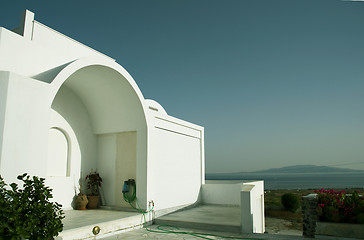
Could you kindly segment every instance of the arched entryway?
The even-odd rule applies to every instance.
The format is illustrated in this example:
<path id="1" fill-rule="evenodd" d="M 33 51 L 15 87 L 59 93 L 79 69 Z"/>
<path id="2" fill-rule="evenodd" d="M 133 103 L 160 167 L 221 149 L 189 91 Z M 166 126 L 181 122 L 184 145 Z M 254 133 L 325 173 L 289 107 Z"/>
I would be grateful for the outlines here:
<path id="1" fill-rule="evenodd" d="M 138 197 L 142 205 L 146 198 L 146 169 L 147 147 L 147 117 L 145 113 L 144 98 L 131 76 L 119 65 L 113 62 L 93 58 L 77 60 L 64 67 L 51 82 L 51 94 L 50 103 L 51 111 L 63 119 L 68 128 L 56 125 L 63 121 L 51 121 L 50 130 L 56 141 L 64 141 L 58 131 L 55 135 L 54 129 L 60 129 L 66 138 L 62 146 L 56 149 L 64 151 L 62 159 L 69 167 L 65 176 L 47 176 L 53 186 L 55 196 L 63 193 L 67 195 L 61 198 L 65 208 L 70 208 L 70 202 L 78 185 L 78 180 L 83 178 L 93 169 L 97 169 L 103 179 L 102 187 L 105 203 L 112 206 L 123 206 L 121 189 L 123 181 L 132 178 L 136 179 Z M 71 149 L 79 148 L 79 154 L 72 153 Z M 47 166 L 48 171 L 52 173 L 52 166 Z M 54 146 L 50 145 L 49 150 Z M 63 159 L 66 155 L 67 160 Z"/>

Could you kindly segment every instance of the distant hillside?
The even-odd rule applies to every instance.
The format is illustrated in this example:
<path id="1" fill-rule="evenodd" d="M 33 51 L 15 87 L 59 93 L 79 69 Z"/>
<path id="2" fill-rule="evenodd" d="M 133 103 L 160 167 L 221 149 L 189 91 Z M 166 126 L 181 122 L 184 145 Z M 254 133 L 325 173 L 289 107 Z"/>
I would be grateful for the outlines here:
<path id="1" fill-rule="evenodd" d="M 290 166 L 279 168 L 272 168 L 270 169 L 251 172 L 245 172 L 223 173 L 209 173 L 205 175 L 208 176 L 217 176 L 221 175 L 228 176 L 239 176 L 243 174 L 246 175 L 260 173 L 267 173 L 265 174 L 274 173 L 351 173 L 364 173 L 364 170 L 359 170 L 344 168 L 340 168 L 324 166 L 310 165 L 296 165 L 294 166 Z"/>
<path id="2" fill-rule="evenodd" d="M 265 170 L 257 171 L 254 172 L 257 173 L 334 173 L 343 172 L 341 173 L 350 172 L 364 172 L 363 170 L 357 170 L 345 168 L 340 168 L 324 166 L 308 165 L 296 165 L 294 166 L 290 166 L 279 168 L 273 168 Z"/>
<path id="3" fill-rule="evenodd" d="M 220 183 L 218 181 L 223 181 L 227 180 L 231 183 L 238 183 L 255 180 L 264 181 L 264 189 L 274 190 L 275 189 L 319 189 L 324 188 L 328 189 L 359 188 L 363 188 L 364 176 L 364 170 L 357 170 L 345 168 L 338 168 L 325 166 L 307 165 L 298 165 L 296 166 L 291 166 L 279 168 L 274 168 L 261 171 L 250 172 L 220 173 L 210 174 L 212 173 L 206 173 L 205 178 L 207 181 L 211 180 L 211 183 Z"/>

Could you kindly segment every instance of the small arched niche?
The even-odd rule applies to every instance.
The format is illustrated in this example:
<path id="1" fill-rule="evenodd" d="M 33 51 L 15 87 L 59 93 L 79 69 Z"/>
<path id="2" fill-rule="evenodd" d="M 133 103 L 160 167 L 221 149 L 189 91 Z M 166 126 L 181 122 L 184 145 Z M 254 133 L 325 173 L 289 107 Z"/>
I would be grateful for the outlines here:
<path id="1" fill-rule="evenodd" d="M 58 177 L 64 177 L 70 175 L 70 142 L 68 137 L 64 130 L 56 127 L 52 127 L 49 131 L 49 144 L 48 151 L 47 172 L 47 176 Z"/>

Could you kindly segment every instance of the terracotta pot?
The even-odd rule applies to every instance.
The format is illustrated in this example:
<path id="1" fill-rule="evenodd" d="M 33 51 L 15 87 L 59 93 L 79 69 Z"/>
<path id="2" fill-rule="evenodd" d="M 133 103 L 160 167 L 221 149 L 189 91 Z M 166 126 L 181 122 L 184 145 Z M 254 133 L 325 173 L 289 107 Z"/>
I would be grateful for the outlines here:
<path id="1" fill-rule="evenodd" d="M 88 196 L 88 201 L 87 208 L 90 209 L 97 209 L 98 207 L 99 200 L 99 196 L 94 196 L 88 195 L 87 198 Z"/>
<path id="2" fill-rule="evenodd" d="M 86 210 L 86 206 L 88 202 L 88 200 L 87 195 L 83 194 L 78 194 L 78 197 L 77 195 L 75 202 L 77 211 L 78 210 Z"/>

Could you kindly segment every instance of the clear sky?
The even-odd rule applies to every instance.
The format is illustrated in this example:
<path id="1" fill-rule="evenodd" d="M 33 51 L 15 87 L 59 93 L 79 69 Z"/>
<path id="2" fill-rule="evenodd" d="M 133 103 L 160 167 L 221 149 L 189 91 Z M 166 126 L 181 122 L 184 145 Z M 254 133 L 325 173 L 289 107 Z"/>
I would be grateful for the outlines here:
<path id="1" fill-rule="evenodd" d="M 36 20 L 89 46 L 114 58 L 132 75 L 145 97 L 158 101 L 170 115 L 201 125 L 205 127 L 206 169 L 208 173 L 249 171 L 300 164 L 312 164 L 364 169 L 364 2 L 356 1 L 322 0 L 130 0 L 89 1 L 2 1 L 0 9 L 0 26 L 11 29 L 18 26 L 21 12 L 26 8 L 34 12 Z"/>

